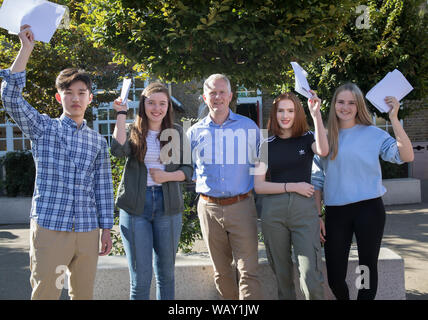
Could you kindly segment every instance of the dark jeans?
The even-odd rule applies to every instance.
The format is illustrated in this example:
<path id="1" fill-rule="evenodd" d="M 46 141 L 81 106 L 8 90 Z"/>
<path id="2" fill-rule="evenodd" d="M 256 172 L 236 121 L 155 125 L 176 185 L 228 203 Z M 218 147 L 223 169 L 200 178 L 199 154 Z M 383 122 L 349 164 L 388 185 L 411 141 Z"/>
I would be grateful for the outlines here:
<path id="1" fill-rule="evenodd" d="M 373 300 L 376 295 L 378 283 L 378 275 L 377 264 L 385 222 L 385 209 L 381 198 L 376 198 L 342 206 L 326 206 L 326 219 L 325 223 L 326 229 L 325 257 L 326 261 L 328 281 L 330 287 L 333 293 L 338 300 L 349 300 L 349 292 L 347 284 L 345 280 L 347 272 L 349 253 L 352 241 L 352 237 L 355 232 L 357 242 L 359 261 L 359 266 L 363 269 L 367 266 L 369 273 L 369 278 L 368 289 L 366 282 L 358 291 L 358 300 Z M 363 273 L 362 278 L 367 275 Z"/>

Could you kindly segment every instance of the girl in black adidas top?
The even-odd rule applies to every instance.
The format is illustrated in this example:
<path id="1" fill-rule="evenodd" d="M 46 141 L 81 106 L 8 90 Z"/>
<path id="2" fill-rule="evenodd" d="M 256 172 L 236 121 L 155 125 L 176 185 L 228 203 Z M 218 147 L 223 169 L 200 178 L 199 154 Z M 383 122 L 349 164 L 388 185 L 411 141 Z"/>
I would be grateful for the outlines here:
<path id="1" fill-rule="evenodd" d="M 322 283 L 320 241 L 324 241 L 325 231 L 323 221 L 319 218 L 313 195 L 315 189 L 311 184 L 311 171 L 313 155 L 327 156 L 329 148 L 328 143 L 320 112 L 320 100 L 312 90 L 313 97 L 308 100 L 308 106 L 314 123 L 315 134 L 309 130 L 302 104 L 298 98 L 292 93 L 284 93 L 275 99 L 270 114 L 268 129 L 272 135 L 267 141 L 268 158 L 267 163 L 261 162 L 255 167 L 264 174 L 255 175 L 255 191 L 259 194 L 268 194 L 262 198 L 262 230 L 264 237 L 268 259 L 277 279 L 279 299 L 296 299 L 291 252 L 292 245 L 300 273 L 300 287 L 306 299 L 324 299 Z"/>

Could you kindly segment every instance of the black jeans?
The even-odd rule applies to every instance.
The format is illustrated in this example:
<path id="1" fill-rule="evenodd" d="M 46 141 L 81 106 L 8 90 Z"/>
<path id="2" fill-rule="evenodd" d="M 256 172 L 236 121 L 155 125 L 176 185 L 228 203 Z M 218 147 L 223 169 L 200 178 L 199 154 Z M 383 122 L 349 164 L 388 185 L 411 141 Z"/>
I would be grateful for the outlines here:
<path id="1" fill-rule="evenodd" d="M 326 232 L 325 253 L 328 281 L 330 287 L 333 293 L 338 300 L 349 300 L 349 292 L 347 284 L 345 280 L 347 272 L 349 253 L 352 241 L 352 237 L 354 233 L 356 237 L 360 267 L 364 266 L 368 267 L 369 275 L 369 289 L 366 283 L 358 290 L 358 300 L 373 300 L 376 295 L 378 283 L 378 277 L 377 264 L 385 223 L 385 209 L 381 198 L 376 198 L 342 206 L 326 206 L 326 218 L 325 222 Z"/>

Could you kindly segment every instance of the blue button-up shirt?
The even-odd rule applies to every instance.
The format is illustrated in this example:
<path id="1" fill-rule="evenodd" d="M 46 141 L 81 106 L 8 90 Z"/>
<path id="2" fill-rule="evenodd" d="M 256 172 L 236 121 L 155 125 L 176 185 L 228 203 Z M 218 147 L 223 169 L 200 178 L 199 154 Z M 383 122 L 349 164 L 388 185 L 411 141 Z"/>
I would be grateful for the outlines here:
<path id="1" fill-rule="evenodd" d="M 25 85 L 26 77 L 26 72 L 11 74 L 9 70 L 0 70 L 0 76 L 4 78 L 1 88 L 2 101 L 6 111 L 18 125 L 24 134 L 31 140 L 32 152 L 36 169 L 36 177 L 31 212 L 31 216 L 42 227 L 51 230 L 85 232 L 98 228 L 111 229 L 113 225 L 113 214 L 114 204 L 110 161 L 107 142 L 102 136 L 87 126 L 85 120 L 78 129 L 76 123 L 71 119 L 63 115 L 59 118 L 53 119 L 45 114 L 41 114 L 30 105 L 22 96 L 22 90 Z"/>
<path id="2" fill-rule="evenodd" d="M 192 161 L 194 168 L 194 179 L 196 179 L 196 192 L 208 195 L 214 197 L 229 197 L 249 192 L 254 186 L 254 176 L 252 173 L 258 154 L 258 148 L 260 144 L 260 132 L 255 122 L 248 118 L 234 113 L 231 110 L 228 117 L 224 123 L 219 125 L 212 121 L 209 115 L 195 124 L 186 132 L 191 145 Z"/>

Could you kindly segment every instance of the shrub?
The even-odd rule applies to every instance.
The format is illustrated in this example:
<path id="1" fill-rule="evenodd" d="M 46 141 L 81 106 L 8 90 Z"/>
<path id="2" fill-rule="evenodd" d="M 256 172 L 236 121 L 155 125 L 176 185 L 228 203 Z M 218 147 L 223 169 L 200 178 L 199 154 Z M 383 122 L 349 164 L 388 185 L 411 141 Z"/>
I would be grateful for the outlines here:
<path id="1" fill-rule="evenodd" d="M 405 163 L 401 165 L 396 164 L 384 161 L 380 159 L 382 174 L 382 178 L 384 179 L 403 178 L 407 178 L 408 176 L 408 163 Z"/>
<path id="2" fill-rule="evenodd" d="M 183 191 L 184 207 L 182 227 L 182 230 L 179 245 L 179 249 L 186 253 L 191 252 L 191 250 L 195 240 L 203 238 L 201 232 L 200 225 L 197 213 L 197 193 L 193 191 Z"/>
<path id="3" fill-rule="evenodd" d="M 32 155 L 30 151 L 18 151 L 16 152 L 9 152 L 0 159 L 0 164 L 4 167 L 6 172 L 4 181 L 1 181 L 1 186 L 6 192 L 7 196 L 13 197 L 20 196 L 30 196 L 33 194 L 35 177 L 35 167 Z"/>

